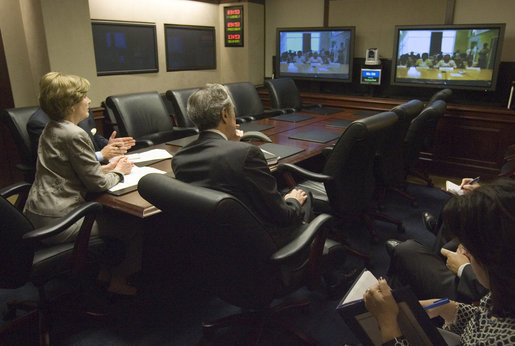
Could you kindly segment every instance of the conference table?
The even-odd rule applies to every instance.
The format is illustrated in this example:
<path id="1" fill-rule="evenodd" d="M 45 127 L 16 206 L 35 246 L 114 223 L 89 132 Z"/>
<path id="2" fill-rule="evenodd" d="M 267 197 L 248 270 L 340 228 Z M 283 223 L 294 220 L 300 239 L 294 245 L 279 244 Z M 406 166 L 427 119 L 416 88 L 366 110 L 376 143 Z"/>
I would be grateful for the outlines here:
<path id="1" fill-rule="evenodd" d="M 346 127 L 331 125 L 339 120 L 348 123 L 370 114 L 358 113 L 354 110 L 350 109 L 342 109 L 335 113 L 326 115 L 306 112 L 297 113 L 308 116 L 312 118 L 296 122 L 277 120 L 270 118 L 266 118 L 253 121 L 253 124 L 265 125 L 272 127 L 261 131 L 265 134 L 276 144 L 303 149 L 299 153 L 280 159 L 277 163 L 297 163 L 320 154 L 324 148 L 337 142 L 337 138 L 326 142 L 319 142 L 289 138 L 308 131 L 317 130 L 327 133 L 342 134 Z M 122 195 L 114 195 L 107 192 L 93 196 L 91 199 L 100 203 L 105 207 L 110 208 L 141 218 L 146 218 L 156 214 L 160 213 L 160 210 L 141 197 L 137 190 L 135 190 Z M 171 164 L 171 159 L 166 159 L 155 163 L 148 166 L 167 172 L 172 177 L 173 175 Z M 156 149 L 164 149 L 172 155 L 176 153 L 181 147 L 164 143 L 144 149 L 145 150 Z M 271 172 L 276 169 L 277 165 L 270 165 Z M 259 145 L 264 144 L 264 142 L 252 142 L 252 144 Z"/>

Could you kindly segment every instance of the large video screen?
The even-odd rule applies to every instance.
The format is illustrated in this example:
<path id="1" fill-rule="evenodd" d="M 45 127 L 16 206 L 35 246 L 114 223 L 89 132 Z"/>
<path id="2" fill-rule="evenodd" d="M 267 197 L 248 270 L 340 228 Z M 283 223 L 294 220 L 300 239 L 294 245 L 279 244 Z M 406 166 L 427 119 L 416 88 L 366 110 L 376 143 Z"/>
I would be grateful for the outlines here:
<path id="1" fill-rule="evenodd" d="M 392 84 L 397 85 L 448 87 L 453 88 L 495 90 L 504 34 L 505 24 L 479 24 L 477 25 L 450 25 L 428 26 L 396 26 L 395 33 L 394 55 L 392 60 Z"/>
<path id="2" fill-rule="evenodd" d="M 216 52 L 215 27 L 165 24 L 165 29 L 166 51 L 167 71 L 196 70 L 216 69 Z"/>
<path id="3" fill-rule="evenodd" d="M 145 23 L 121 22 L 96 20 L 92 20 L 92 29 L 97 75 L 101 76 L 104 75 L 158 72 L 158 67 L 156 34 L 155 24 Z"/>
<path id="4" fill-rule="evenodd" d="M 326 27 L 322 28 L 277 28 L 277 35 L 276 62 L 276 77 L 290 77 L 296 79 L 323 80 L 328 81 L 350 82 L 352 79 L 352 67 L 354 44 L 355 27 Z"/>

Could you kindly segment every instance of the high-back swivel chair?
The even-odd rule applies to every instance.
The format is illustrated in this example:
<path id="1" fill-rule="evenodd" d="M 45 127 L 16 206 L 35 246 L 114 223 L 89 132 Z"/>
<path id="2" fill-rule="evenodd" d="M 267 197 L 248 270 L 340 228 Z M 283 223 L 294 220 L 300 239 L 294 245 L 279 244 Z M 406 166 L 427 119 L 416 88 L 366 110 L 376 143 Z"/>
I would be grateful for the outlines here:
<path id="1" fill-rule="evenodd" d="M 265 80 L 265 85 L 269 92 L 272 109 L 279 109 L 288 112 L 292 112 L 299 111 L 304 108 L 323 107 L 319 104 L 307 104 L 303 103 L 297 87 L 293 79 L 289 78 L 281 78 L 277 79 L 269 79 Z"/>
<path id="2" fill-rule="evenodd" d="M 403 159 L 404 151 L 404 140 L 411 122 L 422 110 L 424 106 L 422 101 L 415 99 L 394 107 L 391 111 L 398 115 L 398 120 L 391 132 L 387 134 L 387 138 L 380 147 L 377 154 L 375 164 L 376 180 L 378 189 L 381 193 L 380 198 L 381 203 L 387 190 L 396 192 L 412 202 L 415 207 L 417 204 L 416 199 L 406 192 L 406 173 Z"/>
<path id="3" fill-rule="evenodd" d="M 278 110 L 264 110 L 260 97 L 254 85 L 249 82 L 240 82 L 236 83 L 224 84 L 233 101 L 235 106 L 236 121 L 240 123 L 254 120 L 275 115 L 282 114 L 282 112 Z"/>
<path id="4" fill-rule="evenodd" d="M 300 226 L 296 238 L 281 248 L 277 247 L 269 233 L 266 224 L 237 199 L 229 194 L 190 184 L 159 174 L 150 174 L 139 180 L 138 189 L 141 196 L 157 207 L 171 220 L 170 224 L 180 225 L 178 231 L 184 233 L 191 243 L 192 258 L 205 281 L 204 285 L 221 299 L 248 311 L 212 322 L 204 322 L 203 327 L 205 332 L 243 322 L 255 327 L 257 332 L 253 338 L 256 343 L 266 322 L 271 322 L 277 326 L 285 325 L 285 321 L 279 318 L 278 311 L 285 309 L 271 307 L 271 302 L 307 284 L 312 288 L 316 287 L 320 279 L 320 262 L 331 217 L 327 215 L 320 215 L 308 224 Z M 304 333 L 290 326 L 289 330 L 311 344 L 316 343 Z M 303 306 L 308 302 L 294 303 L 291 307 Z"/>
<path id="5" fill-rule="evenodd" d="M 402 223 L 375 212 L 374 204 L 375 178 L 373 169 L 375 156 L 386 135 L 395 125 L 397 121 L 397 115 L 392 112 L 384 112 L 372 116 L 354 121 L 346 129 L 332 149 L 326 160 L 322 173 L 314 173 L 292 164 L 282 163 L 278 165 L 277 172 L 285 174 L 290 181 L 290 187 L 297 186 L 313 193 L 315 211 L 329 213 L 345 221 L 357 217 L 363 217 L 371 234 L 375 236 L 372 227 L 371 218 L 394 223 L 399 230 L 403 230 Z M 351 252 L 363 258 L 368 259 L 367 255 L 349 248 Z"/>
<path id="6" fill-rule="evenodd" d="M 39 336 L 41 345 L 49 345 L 49 314 L 59 310 L 60 305 L 50 300 L 45 289 L 46 284 L 52 280 L 65 274 L 73 274 L 74 279 L 80 276 L 88 263 L 88 249 L 104 247 L 103 241 L 98 238 L 90 238 L 90 233 L 96 214 L 101 211 L 101 205 L 96 202 L 89 202 L 84 204 L 57 221 L 54 225 L 36 229 L 21 212 L 31 185 L 27 183 L 18 183 L 0 190 L 0 217 L 2 221 L 0 227 L 0 288 L 7 289 L 16 289 L 31 281 L 37 289 L 39 294 L 39 301 L 35 305 L 31 302 L 9 302 L 7 312 L 3 318 L 15 318 L 17 309 L 26 309 L 39 315 Z M 41 240 L 60 233 L 83 218 L 82 225 L 75 242 L 53 245 L 42 245 Z M 13 198 L 18 196 L 14 205 L 6 198 Z M 3 333 L 8 334 L 10 330 L 1 328 Z M 70 312 L 69 305 L 66 310 Z M 77 310 L 76 312 L 86 312 Z"/>
<path id="7" fill-rule="evenodd" d="M 188 116 L 187 113 L 187 104 L 189 97 L 199 88 L 188 88 L 186 89 L 168 90 L 166 93 L 166 98 L 172 103 L 174 110 L 177 123 L 179 127 L 195 127 L 195 126 Z"/>
<path id="8" fill-rule="evenodd" d="M 404 159 L 405 169 L 407 173 L 418 177 L 426 181 L 428 186 L 432 186 L 433 184 L 426 172 L 422 172 L 416 169 L 416 165 L 419 157 L 420 152 L 431 149 L 432 142 L 436 132 L 438 121 L 444 114 L 446 110 L 446 102 L 441 100 L 437 100 L 422 110 L 419 115 L 412 120 L 408 129 L 404 142 Z"/>
<path id="9" fill-rule="evenodd" d="M 444 101 L 448 103 L 449 98 L 452 96 L 452 89 L 445 88 L 447 89 L 443 89 L 433 94 L 432 96 L 426 104 L 426 105 L 430 105 L 435 101 L 440 100 Z"/>
<path id="10" fill-rule="evenodd" d="M 138 93 L 109 96 L 106 100 L 106 106 L 111 109 L 116 119 L 120 134 L 123 137 L 128 136 L 132 137 L 138 142 L 146 141 L 150 145 L 158 144 L 177 139 L 197 134 L 198 130 L 191 128 L 181 128 L 173 126 L 173 121 L 159 93 L 155 92 Z"/>
<path id="11" fill-rule="evenodd" d="M 20 170 L 23 174 L 25 182 L 33 183 L 35 172 L 36 156 L 32 148 L 31 142 L 27 128 L 27 124 L 31 116 L 39 107 L 22 107 L 20 108 L 16 108 L 4 109 L 1 114 L 2 121 L 7 125 L 16 145 L 21 161 L 21 163 L 16 165 L 16 168 Z"/>

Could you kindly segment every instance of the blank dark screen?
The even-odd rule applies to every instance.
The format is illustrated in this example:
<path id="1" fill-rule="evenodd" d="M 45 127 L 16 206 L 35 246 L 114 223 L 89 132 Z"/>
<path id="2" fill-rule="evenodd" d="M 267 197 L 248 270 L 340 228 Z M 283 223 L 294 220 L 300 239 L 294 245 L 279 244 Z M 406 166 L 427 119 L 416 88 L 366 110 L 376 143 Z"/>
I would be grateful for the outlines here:
<path id="1" fill-rule="evenodd" d="M 216 55 L 215 32 L 214 27 L 181 26 L 165 25 L 167 69 L 168 71 L 191 70 L 216 69 Z"/>
<path id="2" fill-rule="evenodd" d="M 92 26 L 97 74 L 101 75 L 131 73 L 157 72 L 158 70 L 155 25 L 139 24 L 113 23 L 111 22 L 92 22 Z"/>

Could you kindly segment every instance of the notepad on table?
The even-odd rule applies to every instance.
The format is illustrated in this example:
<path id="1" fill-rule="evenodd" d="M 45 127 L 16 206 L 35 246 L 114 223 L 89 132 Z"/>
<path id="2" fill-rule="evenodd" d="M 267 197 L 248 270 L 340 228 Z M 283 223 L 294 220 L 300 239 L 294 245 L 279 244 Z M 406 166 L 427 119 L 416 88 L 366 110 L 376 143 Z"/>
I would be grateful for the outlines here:
<path id="1" fill-rule="evenodd" d="M 458 195 L 462 195 L 464 194 L 464 190 L 458 185 L 450 181 L 446 181 L 446 191 L 453 194 Z"/>
<path id="2" fill-rule="evenodd" d="M 111 194 L 119 195 L 130 192 L 136 190 L 139 180 L 144 176 L 148 174 L 153 173 L 165 174 L 166 172 L 155 168 L 149 167 L 142 167 L 134 166 L 132 169 L 130 174 L 124 176 L 124 181 L 119 183 L 108 190 Z"/>

